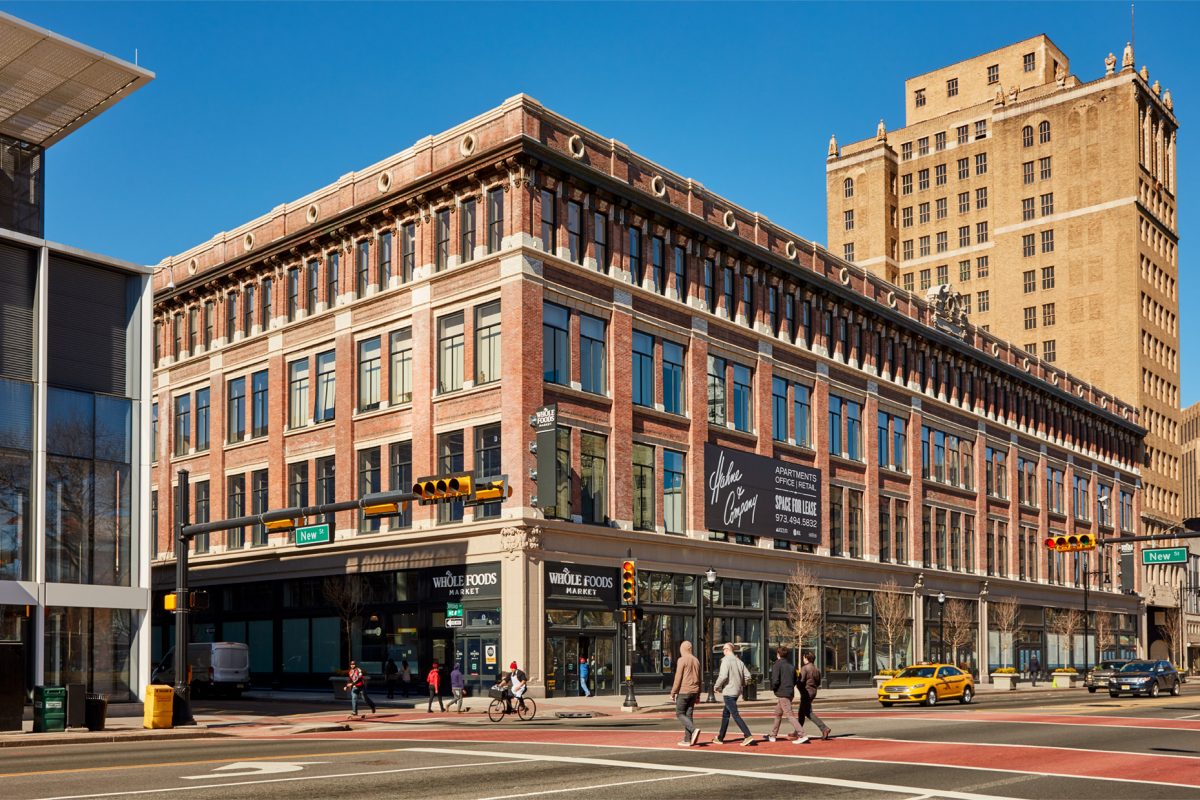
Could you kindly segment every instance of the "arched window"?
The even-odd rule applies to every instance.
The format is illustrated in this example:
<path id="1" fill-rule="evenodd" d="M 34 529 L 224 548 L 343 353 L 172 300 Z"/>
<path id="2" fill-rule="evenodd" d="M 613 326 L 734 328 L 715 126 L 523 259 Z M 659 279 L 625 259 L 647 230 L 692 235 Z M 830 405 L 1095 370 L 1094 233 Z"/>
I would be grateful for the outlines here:
<path id="1" fill-rule="evenodd" d="M 851 177 L 844 180 L 844 198 L 852 198 L 854 195 L 854 181 Z"/>
<path id="2" fill-rule="evenodd" d="M 1039 139 L 1039 143 L 1047 143 L 1051 141 L 1051 130 L 1049 121 L 1043 121 L 1038 125 Z"/>
<path id="3" fill-rule="evenodd" d="M 1022 142 L 1024 147 L 1031 147 L 1033 144 L 1033 130 L 1032 126 L 1027 125 L 1022 128 Z"/>

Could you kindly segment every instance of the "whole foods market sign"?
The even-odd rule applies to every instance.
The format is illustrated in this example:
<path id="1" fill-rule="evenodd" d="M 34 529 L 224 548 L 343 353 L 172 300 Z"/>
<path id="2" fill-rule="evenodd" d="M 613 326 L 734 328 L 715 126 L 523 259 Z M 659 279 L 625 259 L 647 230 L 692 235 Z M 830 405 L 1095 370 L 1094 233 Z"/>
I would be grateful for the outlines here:
<path id="1" fill-rule="evenodd" d="M 773 538 L 819 545 L 821 525 L 820 494 L 820 470 L 707 443 L 705 448 L 705 525 L 710 530 Z"/>
<path id="2" fill-rule="evenodd" d="M 608 608 L 615 608 L 617 604 L 617 567 L 599 567 L 587 565 L 548 562 L 545 566 L 545 594 L 547 599 L 554 599 L 597 602 Z"/>

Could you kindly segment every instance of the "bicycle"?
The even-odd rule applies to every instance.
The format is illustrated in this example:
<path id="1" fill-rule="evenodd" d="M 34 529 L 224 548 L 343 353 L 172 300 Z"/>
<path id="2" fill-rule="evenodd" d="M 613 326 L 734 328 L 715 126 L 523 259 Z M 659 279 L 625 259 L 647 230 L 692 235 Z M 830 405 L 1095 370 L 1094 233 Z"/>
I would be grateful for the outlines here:
<path id="1" fill-rule="evenodd" d="M 536 704 L 534 700 L 524 697 L 514 698 L 516 702 L 516 709 L 511 711 L 503 696 L 496 696 L 497 691 L 493 689 L 492 698 L 487 713 L 491 722 L 500 722 L 507 714 L 515 713 L 522 722 L 532 720 L 536 714 Z"/>

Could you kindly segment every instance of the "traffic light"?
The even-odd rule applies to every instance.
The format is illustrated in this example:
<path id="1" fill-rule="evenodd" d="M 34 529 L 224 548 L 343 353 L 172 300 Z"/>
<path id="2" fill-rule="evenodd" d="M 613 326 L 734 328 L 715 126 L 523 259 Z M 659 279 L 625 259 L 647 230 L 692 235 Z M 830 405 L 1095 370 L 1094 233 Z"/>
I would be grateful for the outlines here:
<path id="1" fill-rule="evenodd" d="M 512 488 L 508 485 L 507 476 L 500 476 L 496 478 L 491 478 L 475 483 L 473 495 L 465 504 L 474 505 L 482 503 L 505 500 L 512 495 Z"/>
<path id="2" fill-rule="evenodd" d="M 636 561 L 632 559 L 628 559 L 622 562 L 621 569 L 621 606 L 636 606 L 638 602 L 637 591 L 637 582 Z"/>
<path id="3" fill-rule="evenodd" d="M 209 596 L 207 590 L 193 590 L 188 593 L 188 608 L 196 610 L 207 610 L 209 607 Z M 167 611 L 176 611 L 178 608 L 176 592 L 172 591 L 164 595 L 164 609 Z"/>
<path id="4" fill-rule="evenodd" d="M 407 510 L 409 501 L 401 499 L 403 492 L 391 491 L 367 494 L 360 499 L 360 505 L 364 519 L 374 519 L 383 517 L 396 516 Z"/>
<path id="5" fill-rule="evenodd" d="M 1045 538 L 1044 543 L 1047 548 L 1059 552 L 1074 552 L 1092 550 L 1098 545 L 1094 537 L 1088 533 L 1061 535 Z"/>
<path id="6" fill-rule="evenodd" d="M 265 520 L 263 524 L 268 534 L 273 533 L 287 533 L 296 529 L 296 518 L 287 517 L 281 519 Z"/>
<path id="7" fill-rule="evenodd" d="M 619 618 L 621 623 L 634 623 L 640 621 L 643 617 L 643 609 L 640 607 L 631 607 L 619 609 Z"/>
<path id="8" fill-rule="evenodd" d="M 511 496 L 512 492 L 505 474 L 476 482 L 471 473 L 461 472 L 442 476 L 434 476 L 418 479 L 411 489 L 422 505 L 427 505 L 457 501 L 469 505 L 504 500 Z"/>

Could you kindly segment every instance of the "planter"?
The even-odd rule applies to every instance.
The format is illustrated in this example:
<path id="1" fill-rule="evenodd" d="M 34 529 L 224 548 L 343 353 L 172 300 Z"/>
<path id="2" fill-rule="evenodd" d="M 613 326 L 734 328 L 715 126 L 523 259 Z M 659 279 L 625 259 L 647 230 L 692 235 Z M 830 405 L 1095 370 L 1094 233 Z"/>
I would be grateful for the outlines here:
<path id="1" fill-rule="evenodd" d="M 347 680 L 345 676 L 330 676 L 328 679 L 333 696 L 335 700 L 349 700 L 349 692 L 342 689 L 346 686 Z"/>
<path id="2" fill-rule="evenodd" d="M 1017 675 L 1013 673 L 991 673 L 990 676 L 992 682 L 998 691 L 1011 691 L 1016 689 L 1016 681 Z"/>
<path id="3" fill-rule="evenodd" d="M 1054 673 L 1052 676 L 1052 685 L 1056 688 L 1074 688 L 1078 678 L 1078 673 Z"/>
<path id="4" fill-rule="evenodd" d="M 873 680 L 878 691 L 885 683 L 894 679 L 894 676 L 884 675 L 874 675 Z"/>

